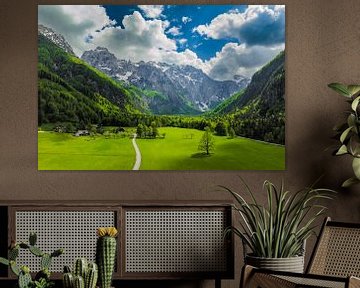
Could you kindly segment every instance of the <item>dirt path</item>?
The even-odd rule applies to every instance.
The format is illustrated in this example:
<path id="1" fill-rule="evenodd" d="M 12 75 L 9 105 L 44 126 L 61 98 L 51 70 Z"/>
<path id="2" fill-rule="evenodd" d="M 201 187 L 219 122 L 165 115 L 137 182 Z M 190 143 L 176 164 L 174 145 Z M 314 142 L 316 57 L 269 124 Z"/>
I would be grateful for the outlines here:
<path id="1" fill-rule="evenodd" d="M 133 135 L 132 143 L 136 154 L 136 160 L 132 170 L 139 170 L 139 169 L 141 165 L 141 159 L 142 159 L 140 150 L 136 142 L 137 133 L 136 135 L 136 133 L 134 134 Z"/>

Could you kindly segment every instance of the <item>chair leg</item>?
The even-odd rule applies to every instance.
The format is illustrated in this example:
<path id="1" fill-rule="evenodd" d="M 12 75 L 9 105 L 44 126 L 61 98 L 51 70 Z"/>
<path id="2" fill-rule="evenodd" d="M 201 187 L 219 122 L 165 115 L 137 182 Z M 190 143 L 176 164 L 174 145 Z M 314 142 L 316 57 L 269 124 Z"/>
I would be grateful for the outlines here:
<path id="1" fill-rule="evenodd" d="M 216 278 L 215 281 L 215 288 L 221 288 L 221 279 L 220 278 Z"/>
<path id="2" fill-rule="evenodd" d="M 242 269 L 241 277 L 240 281 L 239 288 L 245 288 L 249 285 L 254 269 L 255 268 L 249 265 L 244 265 L 244 267 Z"/>

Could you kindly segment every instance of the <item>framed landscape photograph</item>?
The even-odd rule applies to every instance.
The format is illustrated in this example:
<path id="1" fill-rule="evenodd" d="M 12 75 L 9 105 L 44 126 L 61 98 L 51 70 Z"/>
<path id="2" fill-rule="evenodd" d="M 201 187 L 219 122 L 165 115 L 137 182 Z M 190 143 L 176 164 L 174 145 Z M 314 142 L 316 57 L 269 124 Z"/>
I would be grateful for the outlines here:
<path id="1" fill-rule="evenodd" d="M 38 170 L 285 170 L 285 5 L 38 5 Z"/>

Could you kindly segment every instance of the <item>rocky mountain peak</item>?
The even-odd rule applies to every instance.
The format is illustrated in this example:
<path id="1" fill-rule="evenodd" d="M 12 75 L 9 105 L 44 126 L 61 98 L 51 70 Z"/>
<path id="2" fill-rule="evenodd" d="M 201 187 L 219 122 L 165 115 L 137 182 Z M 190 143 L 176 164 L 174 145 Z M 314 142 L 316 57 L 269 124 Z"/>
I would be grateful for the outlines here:
<path id="1" fill-rule="evenodd" d="M 81 58 L 91 65 L 107 74 L 113 78 L 135 86 L 142 89 L 157 91 L 170 99 L 177 99 L 182 98 L 191 103 L 192 107 L 200 112 L 210 109 L 229 97 L 234 93 L 245 87 L 248 83 L 249 79 L 240 75 L 233 81 L 218 81 L 211 78 L 201 70 L 189 65 L 178 65 L 152 61 L 148 62 L 141 61 L 136 63 L 127 60 L 119 59 L 105 48 L 98 47 L 94 50 L 84 52 Z"/>
<path id="2" fill-rule="evenodd" d="M 70 45 L 61 34 L 59 34 L 52 29 L 40 24 L 38 26 L 38 34 L 40 34 L 42 35 L 51 41 L 66 52 L 70 54 L 75 55 L 71 46 Z"/>

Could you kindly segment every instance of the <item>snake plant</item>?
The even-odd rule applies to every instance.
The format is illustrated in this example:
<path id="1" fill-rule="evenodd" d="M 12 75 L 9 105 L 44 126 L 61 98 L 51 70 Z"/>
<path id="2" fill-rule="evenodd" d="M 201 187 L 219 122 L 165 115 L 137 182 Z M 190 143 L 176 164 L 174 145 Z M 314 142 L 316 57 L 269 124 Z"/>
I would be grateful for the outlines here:
<path id="1" fill-rule="evenodd" d="M 226 234 L 232 232 L 243 240 L 243 243 L 249 247 L 252 252 L 252 256 L 270 258 L 285 258 L 297 256 L 302 254 L 304 241 L 315 231 L 317 217 L 322 216 L 327 207 L 317 204 L 318 200 L 327 199 L 331 199 L 334 191 L 327 189 L 320 189 L 306 188 L 294 193 L 285 190 L 283 184 L 278 188 L 268 180 L 264 181 L 264 186 L 267 196 L 267 201 L 266 205 L 260 204 L 247 184 L 242 180 L 244 184 L 246 194 L 250 197 L 251 201 L 247 201 L 242 195 L 224 186 L 219 186 L 231 194 L 234 198 L 236 203 L 232 206 L 240 215 L 239 227 L 230 227 L 225 230 Z"/>
<path id="2" fill-rule="evenodd" d="M 354 184 L 360 183 L 360 109 L 359 105 L 360 99 L 360 85 L 345 85 L 338 83 L 332 83 L 327 86 L 332 89 L 342 96 L 346 97 L 347 101 L 351 107 L 347 114 L 347 121 L 333 128 L 338 133 L 338 137 L 340 142 L 340 146 L 334 151 L 334 155 L 345 155 L 347 154 L 353 156 L 352 165 L 354 176 L 346 180 L 342 185 L 344 187 L 348 187 Z"/>

